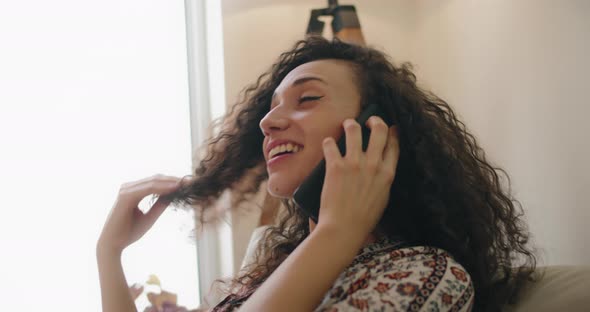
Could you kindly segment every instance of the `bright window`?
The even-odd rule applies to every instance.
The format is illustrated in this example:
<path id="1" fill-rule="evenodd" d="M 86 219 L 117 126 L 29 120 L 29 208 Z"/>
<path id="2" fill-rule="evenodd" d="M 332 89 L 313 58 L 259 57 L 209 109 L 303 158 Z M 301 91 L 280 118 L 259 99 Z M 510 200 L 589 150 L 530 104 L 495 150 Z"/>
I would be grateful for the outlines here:
<path id="1" fill-rule="evenodd" d="M 120 184 L 158 173 L 180 176 L 191 172 L 191 139 L 188 84 L 185 10 L 183 1 L 142 0 L 118 1 L 33 0 L 29 1 L 3 1 L 0 5 L 0 191 L 2 195 L 0 225 L 0 244 L 2 251 L 0 265 L 2 309 L 8 311 L 100 311 L 100 292 L 95 255 L 95 244 L 107 215 L 114 202 Z M 164 289 L 179 294 L 179 304 L 192 308 L 198 305 L 197 247 L 188 238 L 192 223 L 191 216 L 168 210 L 144 238 L 127 249 L 123 255 L 123 265 L 129 284 L 146 281 L 150 273 L 158 275 Z"/>

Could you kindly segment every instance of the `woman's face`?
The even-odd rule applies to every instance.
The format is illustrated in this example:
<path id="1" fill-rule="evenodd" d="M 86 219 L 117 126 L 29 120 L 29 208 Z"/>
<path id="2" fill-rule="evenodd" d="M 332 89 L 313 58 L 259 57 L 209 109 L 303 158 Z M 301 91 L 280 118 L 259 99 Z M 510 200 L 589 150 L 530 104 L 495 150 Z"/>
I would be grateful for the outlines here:
<path id="1" fill-rule="evenodd" d="M 263 150 L 269 176 L 267 187 L 270 194 L 277 197 L 290 198 L 296 189 L 310 173 L 323 157 L 322 142 L 325 137 L 332 137 L 337 140 L 343 133 L 342 122 L 348 118 L 354 118 L 359 114 L 361 97 L 355 79 L 354 72 L 349 62 L 338 60 L 318 60 L 298 66 L 287 75 L 276 89 L 271 104 L 269 111 L 259 124 L 264 135 Z M 284 150 L 293 152 L 281 155 Z"/>

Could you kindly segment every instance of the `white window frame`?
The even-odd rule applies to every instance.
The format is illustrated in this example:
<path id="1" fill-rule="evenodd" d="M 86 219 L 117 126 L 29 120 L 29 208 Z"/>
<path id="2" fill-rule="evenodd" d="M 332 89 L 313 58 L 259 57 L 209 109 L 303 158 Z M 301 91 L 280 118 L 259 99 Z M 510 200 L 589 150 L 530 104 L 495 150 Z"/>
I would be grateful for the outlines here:
<path id="1" fill-rule="evenodd" d="M 191 141 L 193 153 L 207 138 L 207 130 L 213 118 L 220 117 L 225 111 L 223 53 L 221 21 L 221 3 L 217 0 L 185 0 L 189 87 L 191 131 Z M 201 303 L 207 295 L 210 287 L 216 279 L 233 275 L 233 247 L 231 229 L 229 225 L 223 223 L 220 227 L 207 229 L 199 235 L 197 243 L 199 287 L 201 291 Z M 197 159 L 193 156 L 193 171 L 199 164 Z M 216 300 L 220 298 L 213 297 L 208 299 Z M 227 215 L 228 220 L 232 217 Z"/>

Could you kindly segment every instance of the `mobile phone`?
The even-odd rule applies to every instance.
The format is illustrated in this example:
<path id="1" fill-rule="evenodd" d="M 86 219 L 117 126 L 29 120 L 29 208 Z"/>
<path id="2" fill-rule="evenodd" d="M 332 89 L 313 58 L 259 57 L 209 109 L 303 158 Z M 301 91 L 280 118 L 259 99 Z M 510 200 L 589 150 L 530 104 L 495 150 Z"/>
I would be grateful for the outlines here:
<path id="1" fill-rule="evenodd" d="M 310 174 L 304 181 L 295 191 L 293 195 L 294 202 L 303 210 L 303 212 L 315 222 L 318 223 L 320 204 L 321 194 L 325 177 L 325 159 L 322 159 Z M 376 115 L 382 118 L 389 127 L 393 124 L 391 120 L 379 105 L 373 104 L 369 104 L 359 115 L 355 120 L 361 125 L 362 133 L 362 150 L 366 151 L 369 142 L 370 134 L 370 130 L 365 124 L 369 117 Z M 338 140 L 337 145 L 342 155 L 346 154 L 346 140 L 344 132 L 340 139 Z"/>

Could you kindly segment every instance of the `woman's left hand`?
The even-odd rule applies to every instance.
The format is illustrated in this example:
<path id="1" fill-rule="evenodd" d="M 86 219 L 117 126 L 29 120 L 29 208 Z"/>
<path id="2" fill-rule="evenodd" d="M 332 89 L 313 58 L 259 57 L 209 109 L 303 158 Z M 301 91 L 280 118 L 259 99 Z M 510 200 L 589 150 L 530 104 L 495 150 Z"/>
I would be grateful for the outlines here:
<path id="1" fill-rule="evenodd" d="M 366 124 L 371 130 L 370 140 L 366 151 L 362 152 L 362 137 L 360 125 L 353 119 L 348 119 L 343 122 L 346 138 L 346 155 L 342 156 L 333 138 L 326 138 L 323 142 L 323 149 L 326 162 L 326 174 L 321 197 L 321 205 L 319 214 L 318 227 L 329 227 L 355 236 L 363 241 L 374 229 L 380 219 L 389 200 L 390 189 L 394 179 L 399 157 L 399 140 L 396 126 L 389 128 L 383 120 L 375 115 L 368 119 Z"/>

